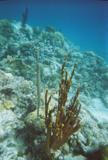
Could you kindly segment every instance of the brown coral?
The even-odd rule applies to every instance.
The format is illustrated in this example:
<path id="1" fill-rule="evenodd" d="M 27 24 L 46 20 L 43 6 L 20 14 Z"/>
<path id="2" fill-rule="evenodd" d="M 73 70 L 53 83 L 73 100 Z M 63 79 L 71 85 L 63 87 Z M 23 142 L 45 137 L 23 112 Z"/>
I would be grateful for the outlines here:
<path id="1" fill-rule="evenodd" d="M 77 65 L 75 64 L 70 77 L 69 75 L 68 77 L 68 73 L 69 72 L 65 71 L 65 62 L 62 66 L 61 73 L 61 81 L 59 87 L 58 105 L 57 107 L 50 110 L 49 109 L 49 104 L 51 100 L 51 95 L 48 99 L 48 90 L 46 90 L 45 99 L 45 115 L 46 133 L 47 139 L 45 145 L 46 151 L 50 156 L 51 150 L 56 150 L 64 144 L 73 133 L 77 131 L 80 127 L 80 121 L 78 117 L 80 110 L 80 104 L 78 100 L 79 91 L 79 87 L 78 87 L 75 95 L 71 103 L 67 108 L 66 106 L 67 98 L 72 81 L 72 78 L 73 76 Z M 52 114 L 55 114 L 56 119 L 54 121 L 54 117 L 53 119 Z"/>

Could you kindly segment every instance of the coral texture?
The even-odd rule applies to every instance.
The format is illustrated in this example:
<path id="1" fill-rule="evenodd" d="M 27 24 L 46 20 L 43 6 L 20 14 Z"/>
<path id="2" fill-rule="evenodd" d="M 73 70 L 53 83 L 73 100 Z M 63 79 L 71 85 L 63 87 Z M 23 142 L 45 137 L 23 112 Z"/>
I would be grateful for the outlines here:
<path id="1" fill-rule="evenodd" d="M 62 146 L 68 139 L 68 138 L 80 128 L 80 121 L 78 117 L 80 110 L 80 104 L 78 100 L 79 91 L 79 87 L 78 87 L 75 95 L 69 106 L 66 107 L 67 98 L 69 90 L 71 85 L 72 77 L 73 77 L 76 66 L 75 64 L 72 72 L 70 77 L 68 74 L 66 70 L 65 72 L 65 62 L 62 66 L 61 73 L 61 80 L 59 88 L 58 105 L 56 110 L 56 107 L 50 110 L 49 109 L 49 104 L 51 100 L 51 95 L 48 99 L 48 90 L 46 90 L 45 99 L 45 122 L 47 130 L 47 134 L 46 147 L 46 151 L 49 155 L 51 151 L 51 149 L 56 150 Z M 55 120 L 53 120 L 52 115 L 56 111 Z"/>

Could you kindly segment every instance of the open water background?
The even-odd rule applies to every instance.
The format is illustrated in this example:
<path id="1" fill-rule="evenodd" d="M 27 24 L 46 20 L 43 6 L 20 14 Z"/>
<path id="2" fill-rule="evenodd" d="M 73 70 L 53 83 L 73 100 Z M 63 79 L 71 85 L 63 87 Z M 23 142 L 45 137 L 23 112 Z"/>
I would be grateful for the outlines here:
<path id="1" fill-rule="evenodd" d="M 20 21 L 21 19 L 21 15 L 25 8 L 26 7 L 27 7 L 29 12 L 28 17 L 28 24 L 34 26 L 39 26 L 44 27 L 49 25 L 53 26 L 59 30 L 64 34 L 66 38 L 73 42 L 76 45 L 80 47 L 81 51 L 91 50 L 93 51 L 105 58 L 106 62 L 108 62 L 108 1 L 88 1 L 90 0 L 80 1 L 76 0 L 76 2 L 73 2 L 73 0 L 20 0 L 1 0 L 0 3 L 0 19 L 6 19 L 4 18 Z"/>

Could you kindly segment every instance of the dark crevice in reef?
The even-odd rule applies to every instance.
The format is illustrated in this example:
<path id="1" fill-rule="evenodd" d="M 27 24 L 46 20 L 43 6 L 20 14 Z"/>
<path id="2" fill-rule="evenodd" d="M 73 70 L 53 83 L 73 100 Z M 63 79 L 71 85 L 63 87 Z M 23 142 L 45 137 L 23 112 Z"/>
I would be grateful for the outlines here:
<path id="1" fill-rule="evenodd" d="M 27 126 L 22 129 L 21 130 L 17 130 L 16 135 L 16 137 L 20 137 L 23 141 L 26 147 L 26 155 L 29 155 L 26 157 L 33 159 L 34 159 L 35 155 L 36 157 L 36 152 L 34 141 L 37 135 L 37 133 L 36 129 L 32 126 Z M 38 155 L 39 150 L 36 150 L 38 151 L 37 153 Z M 43 133 L 38 133 L 39 135 Z"/>

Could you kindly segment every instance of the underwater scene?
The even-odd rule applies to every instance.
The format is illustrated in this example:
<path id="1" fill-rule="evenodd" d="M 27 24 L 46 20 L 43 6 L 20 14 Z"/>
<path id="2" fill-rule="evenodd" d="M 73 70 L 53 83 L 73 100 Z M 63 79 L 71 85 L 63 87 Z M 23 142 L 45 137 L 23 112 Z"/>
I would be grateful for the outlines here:
<path id="1" fill-rule="evenodd" d="M 29 0 L 0 0 L 0 160 L 108 160 L 108 1 L 100 0 L 101 1 L 77 0 Z"/>

